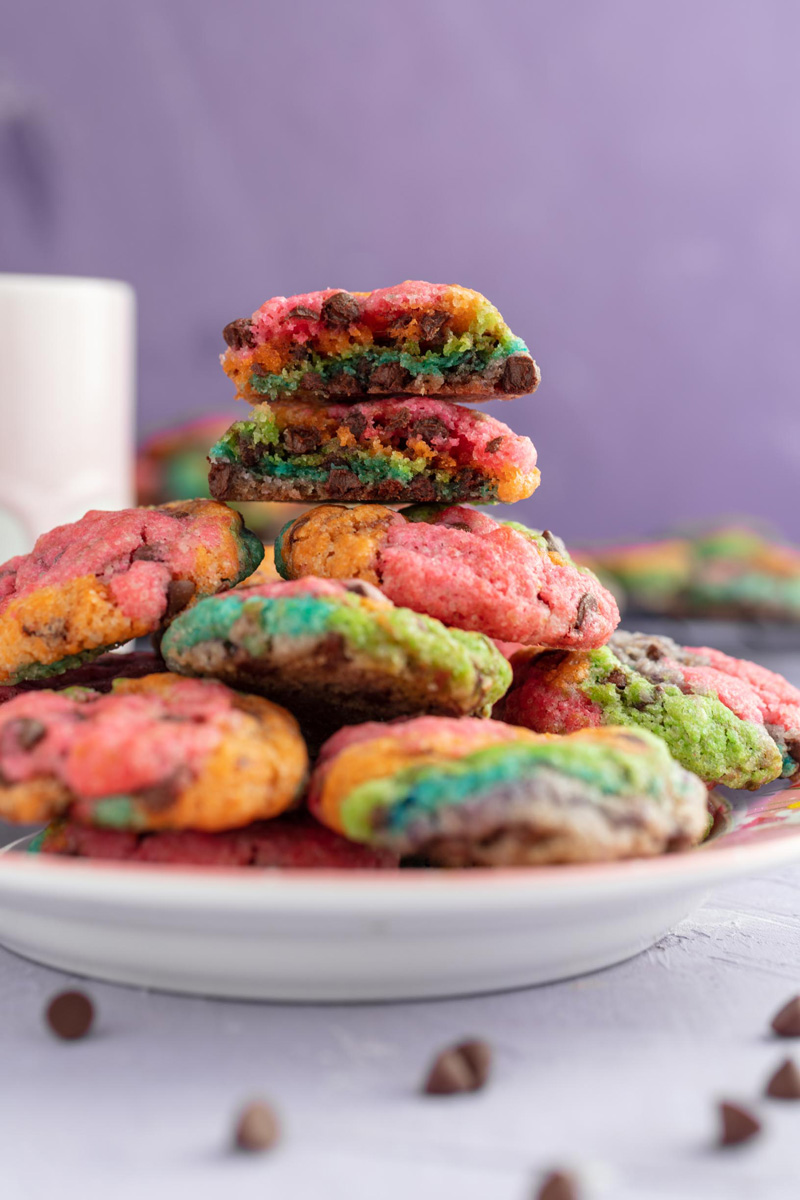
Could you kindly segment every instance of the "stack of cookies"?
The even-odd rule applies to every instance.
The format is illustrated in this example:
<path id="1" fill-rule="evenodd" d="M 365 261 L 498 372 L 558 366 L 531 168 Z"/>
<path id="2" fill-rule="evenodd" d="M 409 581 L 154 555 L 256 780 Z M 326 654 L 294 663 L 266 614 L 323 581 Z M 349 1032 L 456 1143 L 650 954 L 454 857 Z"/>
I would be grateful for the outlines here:
<path id="1" fill-rule="evenodd" d="M 655 854 L 696 844 L 708 829 L 707 782 L 750 787 L 799 770 L 800 694 L 777 675 L 710 651 L 619 632 L 617 602 L 591 571 L 575 563 L 559 538 L 466 506 L 528 498 L 540 482 L 534 446 L 506 425 L 466 405 L 481 399 L 511 399 L 535 390 L 540 374 L 527 348 L 484 297 L 465 288 L 409 282 L 368 294 L 331 290 L 269 301 L 252 316 L 226 326 L 223 366 L 252 412 L 229 429 L 210 451 L 211 500 L 87 517 L 41 538 L 32 552 L 0 569 L 0 749 L 0 815 L 19 821 L 51 821 L 35 848 L 60 853 L 153 861 L 262 866 L 417 867 L 530 865 Z M 257 569 L 264 550 L 223 501 L 312 503 L 279 533 L 272 563 Z M 149 632 L 157 639 L 157 655 L 108 656 L 109 647 Z"/>

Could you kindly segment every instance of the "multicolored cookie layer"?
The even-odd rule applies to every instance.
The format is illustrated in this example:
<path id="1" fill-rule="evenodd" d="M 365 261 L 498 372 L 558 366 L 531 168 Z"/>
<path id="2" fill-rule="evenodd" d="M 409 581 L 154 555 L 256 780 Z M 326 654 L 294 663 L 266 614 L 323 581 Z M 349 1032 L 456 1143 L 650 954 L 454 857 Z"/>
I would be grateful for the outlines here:
<path id="1" fill-rule="evenodd" d="M 31 552 L 0 565 L 0 683 L 7 684 L 59 674 L 126 641 L 158 631 L 195 598 L 227 588 L 249 576 L 263 558 L 263 544 L 243 526 L 242 518 L 224 505 L 210 500 L 191 500 L 149 509 L 130 509 L 113 512 L 91 511 L 74 524 L 61 526 L 41 536 Z"/>
<path id="2" fill-rule="evenodd" d="M 344 724 L 427 712 L 451 715 L 486 715 L 511 683 L 511 667 L 490 641 L 481 635 L 447 627 L 434 619 L 395 605 L 369 583 L 311 578 L 245 587 L 202 601 L 174 621 L 164 638 L 161 649 L 171 670 L 184 674 L 213 676 L 243 690 L 259 692 L 285 705 L 299 718 L 302 727 L 317 743 Z"/>
<path id="3" fill-rule="evenodd" d="M 171 501 L 208 496 L 208 449 L 226 435 L 232 420 L 231 413 L 209 415 L 165 429 L 151 435 L 139 447 L 136 459 L 136 484 L 137 504 L 144 506 L 157 506 Z M 305 506 L 276 503 L 243 503 L 235 504 L 248 528 L 264 542 L 270 543 L 287 520 L 302 513 Z"/>
<path id="4" fill-rule="evenodd" d="M 597 549 L 581 555 L 581 559 L 622 588 L 629 609 L 669 616 L 744 619 L 800 620 L 800 548 L 784 544 L 755 527 L 743 524 L 714 527 L 686 537 L 675 537 L 648 543 Z"/>
<path id="5" fill-rule="evenodd" d="M 586 730 L 561 738 L 538 735 L 495 721 L 422 717 L 386 726 L 374 723 L 343 729 L 323 747 L 309 787 L 309 806 L 318 819 L 342 835 L 369 845 L 389 848 L 422 864 L 457 867 L 526 865 L 611 859 L 654 854 L 690 846 L 703 838 L 709 823 L 705 785 L 671 758 L 663 742 L 646 732 L 607 728 Z"/>
<path id="6" fill-rule="evenodd" d="M 620 619 L 616 602 L 589 570 L 575 566 L 560 540 L 547 531 L 541 534 L 516 523 L 502 523 L 465 507 L 435 508 L 421 505 L 398 512 L 374 504 L 351 508 L 324 504 L 286 526 L 275 543 L 276 564 L 283 577 L 294 579 L 307 575 L 363 579 L 378 586 L 394 603 L 430 615 L 450 626 L 481 632 L 492 638 L 551 647 L 589 648 L 605 644 Z"/>
<path id="7" fill-rule="evenodd" d="M 512 432 L 508 426 L 487 415 L 436 399 L 392 398 L 386 400 L 322 406 L 300 401 L 280 401 L 255 407 L 249 419 L 235 423 L 210 451 L 209 486 L 215 498 L 227 500 L 362 501 L 389 503 L 438 502 L 509 503 L 529 497 L 540 483 L 533 442 Z"/>
<path id="8" fill-rule="evenodd" d="M 16 823 L 39 823 L 65 815 L 78 822 L 99 827 L 135 831 L 188 829 L 214 831 L 235 828 L 275 816 L 293 804 L 305 779 L 308 762 L 306 747 L 292 715 L 261 697 L 239 695 L 216 681 L 183 679 L 166 673 L 135 680 L 117 680 L 110 695 L 86 689 L 30 692 L 0 706 L 0 817 Z"/>
<path id="9" fill-rule="evenodd" d="M 269 300 L 248 319 L 233 320 L 222 332 L 228 347 L 221 360 L 239 395 L 252 401 L 303 396 L 325 401 L 405 393 L 467 399 L 510 398 L 534 392 L 540 373 L 524 342 L 513 334 L 498 311 L 482 294 L 460 286 L 407 281 L 399 285 L 359 294 L 335 289 Z"/>
<path id="10" fill-rule="evenodd" d="M 670 638 L 618 631 L 606 647 L 586 652 L 519 652 L 513 659 L 515 683 L 494 712 L 505 720 L 541 732 L 561 734 L 584 728 L 606 725 L 642 727 L 664 739 L 675 759 L 708 783 L 722 783 L 731 787 L 754 789 L 782 775 L 791 776 L 800 771 L 800 692 L 780 676 L 752 663 L 735 659 L 713 649 L 681 647 Z"/>
<path id="11" fill-rule="evenodd" d="M 143 833 L 95 828 L 67 820 L 60 820 L 50 825 L 31 842 L 28 852 L 126 862 L 237 868 L 320 870 L 360 870 L 391 869 L 398 865 L 398 857 L 390 851 L 361 845 L 340 837 L 303 813 L 293 813 L 263 822 L 257 822 L 242 829 L 212 833 L 193 831 Z"/>
<path id="12" fill-rule="evenodd" d="M 8 686 L 0 686 L 0 704 L 27 692 L 47 689 L 62 690 L 72 687 L 90 688 L 99 692 L 109 692 L 117 678 L 138 678 L 168 670 L 160 655 L 144 651 L 128 653 L 107 653 L 61 674 Z"/>

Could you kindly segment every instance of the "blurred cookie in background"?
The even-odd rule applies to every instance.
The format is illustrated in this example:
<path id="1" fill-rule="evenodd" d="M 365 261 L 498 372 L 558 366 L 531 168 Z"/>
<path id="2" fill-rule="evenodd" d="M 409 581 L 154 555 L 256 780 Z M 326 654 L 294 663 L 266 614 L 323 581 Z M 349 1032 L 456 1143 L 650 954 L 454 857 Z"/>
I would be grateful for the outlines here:
<path id="1" fill-rule="evenodd" d="M 152 434 L 139 445 L 136 463 L 136 490 L 138 505 L 157 505 L 172 500 L 209 496 L 208 479 L 208 451 L 230 427 L 232 417 L 228 413 L 207 415 Z M 307 505 L 285 503 L 245 502 L 230 505 L 243 515 L 246 525 L 266 543 L 271 543 L 284 525 L 306 511 Z"/>
<path id="2" fill-rule="evenodd" d="M 576 560 L 591 569 L 610 587 L 626 612 L 642 612 L 678 618 L 694 617 L 717 619 L 800 622 L 800 548 L 785 542 L 775 530 L 752 518 L 736 518 L 698 525 L 659 539 L 639 543 L 591 547 L 573 553 Z"/>

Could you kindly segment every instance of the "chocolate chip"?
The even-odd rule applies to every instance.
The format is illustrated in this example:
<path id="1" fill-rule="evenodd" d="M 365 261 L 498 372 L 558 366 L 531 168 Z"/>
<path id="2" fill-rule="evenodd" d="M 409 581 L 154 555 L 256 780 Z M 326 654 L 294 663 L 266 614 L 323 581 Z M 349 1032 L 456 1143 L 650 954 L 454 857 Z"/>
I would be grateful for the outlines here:
<path id="1" fill-rule="evenodd" d="M 170 619 L 186 608 L 196 593 L 196 585 L 189 579 L 177 579 L 170 582 L 167 588 L 167 600 L 166 617 Z"/>
<path id="2" fill-rule="evenodd" d="M 371 392 L 382 392 L 389 393 L 402 391 L 410 380 L 410 373 L 398 362 L 388 362 L 376 366 L 371 372 L 369 378 L 369 388 Z"/>
<path id="3" fill-rule="evenodd" d="M 47 1022 L 55 1035 L 65 1040 L 75 1040 L 83 1037 L 90 1031 L 94 1018 L 94 1008 L 91 1000 L 84 993 L 76 991 L 66 991 L 57 995 L 50 1001 L 45 1014 Z"/>
<path id="4" fill-rule="evenodd" d="M 356 410 L 347 414 L 344 420 L 344 424 L 357 440 L 360 438 L 368 425 L 367 419 L 362 412 Z"/>
<path id="5" fill-rule="evenodd" d="M 789 1099 L 800 1099 L 800 1071 L 792 1059 L 786 1059 L 770 1078 L 766 1086 L 765 1093 L 772 1098 Z"/>
<path id="6" fill-rule="evenodd" d="M 301 318 L 315 320 L 315 321 L 320 319 L 319 315 L 308 306 L 301 305 L 297 305 L 286 313 L 286 319 L 293 318 Z"/>
<path id="7" fill-rule="evenodd" d="M 434 482 L 429 478 L 418 474 L 410 483 L 405 486 L 404 491 L 407 498 L 417 503 L 431 503 L 436 501 L 437 497 L 436 488 Z"/>
<path id="8" fill-rule="evenodd" d="M 261 1101 L 256 1101 L 247 1105 L 240 1114 L 236 1124 L 234 1138 L 236 1147 L 242 1150 L 253 1152 L 265 1151 L 275 1146 L 280 1141 L 280 1123 L 274 1110 L 267 1104 Z"/>
<path id="9" fill-rule="evenodd" d="M 566 556 L 566 548 L 564 542 L 558 536 L 553 534 L 550 530 L 546 529 L 542 531 L 542 536 L 550 552 L 557 553 L 562 556 Z"/>
<path id="10" fill-rule="evenodd" d="M 151 812 L 162 812 L 168 809 L 174 804 L 179 788 L 178 782 L 174 777 L 131 793 L 137 802 L 139 804 Z"/>
<path id="11" fill-rule="evenodd" d="M 45 736 L 47 731 L 45 725 L 36 719 L 21 717 L 13 720 L 4 725 L 2 731 L 3 750 L 7 753 L 16 750 L 31 751 Z"/>
<path id="12" fill-rule="evenodd" d="M 335 466 L 329 471 L 328 480 L 328 488 L 331 495 L 337 498 L 345 497 L 361 489 L 361 483 L 357 475 L 347 467 Z"/>
<path id="13" fill-rule="evenodd" d="M 616 668 L 607 675 L 606 680 L 608 683 L 612 683 L 616 688 L 624 689 L 627 685 L 627 678 L 625 674 L 621 669 Z"/>
<path id="14" fill-rule="evenodd" d="M 430 443 L 435 439 L 449 439 L 452 433 L 443 420 L 437 417 L 423 417 L 414 422 L 410 432 L 415 437 Z"/>
<path id="15" fill-rule="evenodd" d="M 348 592 L 367 598 L 384 603 L 388 602 L 386 596 L 374 585 L 367 581 L 356 579 L 347 579 L 341 581 L 343 586 Z"/>
<path id="16" fill-rule="evenodd" d="M 581 596 L 578 604 L 576 620 L 574 624 L 574 629 L 580 631 L 589 613 L 597 610 L 598 606 L 598 602 L 595 596 L 591 593 L 586 593 Z"/>
<path id="17" fill-rule="evenodd" d="M 664 655 L 660 646 L 657 643 L 653 642 L 647 647 L 646 654 L 647 658 L 652 661 L 659 661 Z"/>
<path id="18" fill-rule="evenodd" d="M 423 314 L 419 319 L 419 325 L 421 337 L 421 342 L 429 347 L 431 343 L 444 344 L 447 332 L 445 328 L 450 318 L 450 313 L 434 310 Z"/>
<path id="19" fill-rule="evenodd" d="M 212 497 L 222 499 L 226 497 L 229 488 L 232 469 L 230 464 L 226 462 L 211 461 L 208 478 L 209 486 L 209 490 Z"/>
<path id="20" fill-rule="evenodd" d="M 323 303 L 321 312 L 322 320 L 330 325 L 344 327 L 358 321 L 360 316 L 360 308 L 357 300 L 348 291 L 339 291 L 326 298 Z"/>
<path id="21" fill-rule="evenodd" d="M 741 1106 L 727 1102 L 722 1102 L 719 1107 L 721 1126 L 719 1144 L 723 1146 L 739 1144 L 749 1140 L 760 1132 L 761 1124 L 757 1117 Z"/>
<path id="22" fill-rule="evenodd" d="M 547 1175 L 537 1193 L 536 1200 L 578 1200 L 579 1194 L 577 1183 L 573 1175 L 558 1171 L 554 1171 Z"/>
<path id="23" fill-rule="evenodd" d="M 486 452 L 491 453 L 496 453 L 504 441 L 504 437 L 501 435 L 490 440 L 485 447 Z"/>
<path id="24" fill-rule="evenodd" d="M 491 1065 L 491 1048 L 483 1041 L 468 1041 L 442 1051 L 433 1062 L 423 1087 L 425 1093 L 431 1095 L 444 1095 L 475 1091 L 481 1089 L 487 1081 Z"/>
<path id="25" fill-rule="evenodd" d="M 232 321 L 223 328 L 223 337 L 226 343 L 230 348 L 238 350 L 246 347 L 251 347 L 255 344 L 252 332 L 252 320 L 243 318 Z"/>
<path id="26" fill-rule="evenodd" d="M 145 544 L 136 549 L 131 556 L 131 561 L 160 561 L 161 557 L 161 552 L 154 546 Z"/>
<path id="27" fill-rule="evenodd" d="M 774 1017 L 771 1024 L 773 1031 L 780 1036 L 787 1037 L 800 1037 L 800 995 L 792 998 Z"/>
<path id="28" fill-rule="evenodd" d="M 506 361 L 501 380 L 502 389 L 507 393 L 524 394 L 532 390 L 536 385 L 536 373 L 533 361 L 529 354 L 519 353 L 510 356 Z"/>
<path id="29" fill-rule="evenodd" d="M 319 448 L 322 438 L 320 433 L 317 429 L 290 427 L 285 428 L 282 434 L 282 442 L 290 454 L 302 455 L 312 453 Z"/>

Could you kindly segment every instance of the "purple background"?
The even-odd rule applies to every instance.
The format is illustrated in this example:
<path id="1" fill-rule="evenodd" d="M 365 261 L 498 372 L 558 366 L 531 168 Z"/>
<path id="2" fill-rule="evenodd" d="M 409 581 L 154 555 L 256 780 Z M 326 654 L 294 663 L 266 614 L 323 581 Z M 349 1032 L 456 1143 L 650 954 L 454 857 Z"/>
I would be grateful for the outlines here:
<path id="1" fill-rule="evenodd" d="M 536 397 L 493 409 L 538 444 L 544 485 L 515 515 L 575 538 L 640 533 L 704 514 L 747 511 L 771 518 L 800 538 L 797 473 L 800 465 L 798 322 L 800 315 L 800 155 L 798 145 L 800 7 L 787 0 L 702 0 L 510 3 L 457 0 L 369 3 L 143 0 L 124 6 L 86 0 L 27 0 L 4 14 L 0 58 L 0 260 L 3 269 L 109 275 L 131 280 L 140 300 L 140 426 L 149 431 L 188 414 L 235 406 L 216 360 L 224 322 L 249 313 L 269 295 L 333 286 L 364 290 L 412 277 L 467 284 L 487 293 L 530 346 L 544 373 Z"/>

